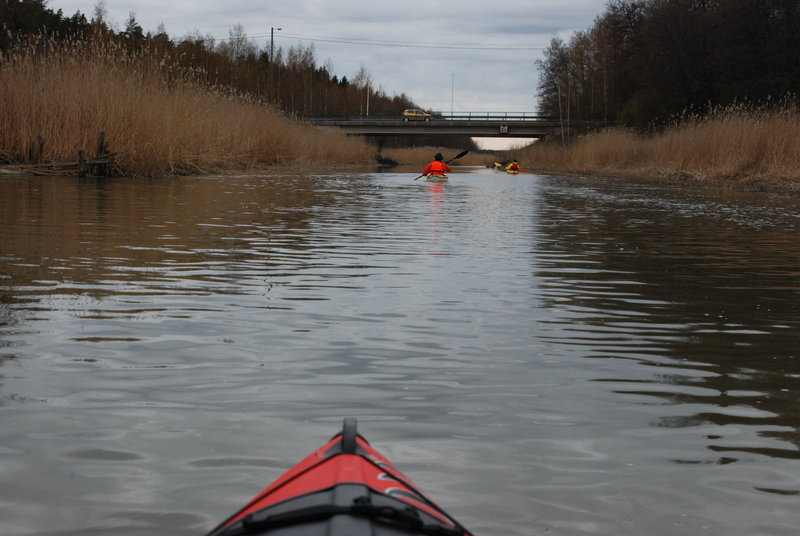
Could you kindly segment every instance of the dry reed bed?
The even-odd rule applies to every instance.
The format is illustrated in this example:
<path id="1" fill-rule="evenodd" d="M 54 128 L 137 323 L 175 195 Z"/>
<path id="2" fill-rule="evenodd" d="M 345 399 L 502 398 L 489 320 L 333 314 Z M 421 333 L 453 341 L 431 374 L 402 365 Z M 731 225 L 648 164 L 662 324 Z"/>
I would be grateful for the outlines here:
<path id="1" fill-rule="evenodd" d="M 125 175 L 158 176 L 172 173 L 203 172 L 305 162 L 317 164 L 335 164 L 367 161 L 373 152 L 363 140 L 341 134 L 327 133 L 288 119 L 271 106 L 218 89 L 210 89 L 197 82 L 197 74 L 172 68 L 151 55 L 132 56 L 113 44 L 81 41 L 58 46 L 38 44 L 20 48 L 0 59 L 0 152 L 23 161 L 34 159 L 47 162 L 74 161 L 80 149 L 93 154 L 98 132 L 104 131 L 111 151 L 116 152 L 119 167 Z"/>
<path id="2" fill-rule="evenodd" d="M 714 112 L 703 118 L 692 118 L 680 122 L 658 134 L 647 135 L 620 128 L 609 129 L 582 137 L 565 146 L 558 143 L 535 144 L 512 153 L 530 168 L 567 171 L 571 172 L 621 174 L 660 178 L 689 177 L 706 182 L 722 184 L 754 184 L 772 186 L 800 192 L 800 112 L 796 107 L 783 106 L 772 109 L 756 109 L 743 106 L 735 106 Z"/>

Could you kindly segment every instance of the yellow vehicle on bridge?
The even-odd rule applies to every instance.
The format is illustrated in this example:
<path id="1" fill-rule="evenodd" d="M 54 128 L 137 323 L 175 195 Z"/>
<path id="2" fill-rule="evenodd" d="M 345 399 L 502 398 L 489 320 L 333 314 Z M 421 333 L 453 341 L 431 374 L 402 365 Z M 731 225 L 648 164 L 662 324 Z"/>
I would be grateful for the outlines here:
<path id="1" fill-rule="evenodd" d="M 414 120 L 421 121 L 428 121 L 432 120 L 433 116 L 425 111 L 418 109 L 405 109 L 402 113 L 403 121 L 410 121 Z"/>

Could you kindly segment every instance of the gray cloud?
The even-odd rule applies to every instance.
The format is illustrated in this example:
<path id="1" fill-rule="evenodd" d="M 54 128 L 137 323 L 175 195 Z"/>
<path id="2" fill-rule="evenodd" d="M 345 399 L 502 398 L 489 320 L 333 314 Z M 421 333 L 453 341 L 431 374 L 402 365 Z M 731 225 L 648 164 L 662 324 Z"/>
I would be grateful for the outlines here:
<path id="1" fill-rule="evenodd" d="M 485 111 L 534 111 L 537 77 L 533 64 L 554 35 L 567 36 L 576 29 L 588 29 L 605 7 L 605 2 L 597 0 L 501 0 L 493 2 L 477 2 L 473 0 L 450 0 L 435 2 L 416 0 L 397 2 L 350 0 L 298 0 L 294 2 L 271 0 L 177 0 L 169 2 L 153 0 L 105 0 L 109 21 L 121 29 L 132 11 L 142 28 L 153 33 L 162 22 L 171 38 L 177 39 L 195 31 L 224 40 L 233 26 L 239 24 L 260 49 L 269 48 L 270 27 L 283 28 L 275 33 L 275 45 L 282 47 L 314 43 L 317 62 L 321 65 L 330 60 L 337 75 L 353 77 L 363 65 L 371 75 L 376 87 L 381 86 L 389 95 L 404 93 L 421 106 L 428 108 Z M 80 0 L 51 0 L 47 6 L 68 16 L 79 10 L 91 18 L 96 3 Z M 503 46 L 514 50 L 497 50 Z"/>

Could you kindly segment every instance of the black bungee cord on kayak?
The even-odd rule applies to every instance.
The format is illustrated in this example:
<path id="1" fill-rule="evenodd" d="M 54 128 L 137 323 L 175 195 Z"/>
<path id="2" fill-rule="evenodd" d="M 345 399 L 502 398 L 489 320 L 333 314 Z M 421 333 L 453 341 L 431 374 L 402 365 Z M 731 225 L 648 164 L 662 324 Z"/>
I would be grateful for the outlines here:
<path id="1" fill-rule="evenodd" d="M 353 500 L 353 505 L 349 506 L 324 505 L 314 506 L 280 514 L 269 515 L 260 519 L 257 514 L 251 514 L 242 519 L 242 523 L 238 530 L 229 533 L 224 531 L 224 536 L 230 536 L 254 534 L 261 534 L 268 530 L 294 525 L 325 520 L 337 515 L 351 515 L 398 527 L 411 533 L 427 536 L 464 536 L 465 532 L 461 529 L 444 527 L 440 525 L 425 524 L 413 508 L 407 507 L 400 509 L 395 507 L 373 505 L 369 496 L 361 496 Z"/>

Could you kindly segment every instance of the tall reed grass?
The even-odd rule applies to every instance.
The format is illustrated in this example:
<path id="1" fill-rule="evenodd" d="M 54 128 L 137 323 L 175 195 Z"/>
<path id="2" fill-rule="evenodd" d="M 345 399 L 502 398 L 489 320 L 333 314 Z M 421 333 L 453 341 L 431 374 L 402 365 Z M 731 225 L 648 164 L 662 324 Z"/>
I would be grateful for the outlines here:
<path id="1" fill-rule="evenodd" d="M 672 126 L 657 134 L 641 134 L 627 129 L 613 128 L 581 137 L 566 145 L 554 142 L 537 143 L 512 153 L 529 169 L 544 169 L 586 173 L 612 173 L 665 178 L 689 176 L 702 181 L 721 183 L 757 182 L 762 184 L 771 183 L 782 187 L 800 191 L 800 112 L 797 107 L 786 103 L 782 103 L 772 108 L 737 105 L 715 110 L 703 117 L 689 117 L 675 122 Z"/>
<path id="2" fill-rule="evenodd" d="M 110 151 L 117 153 L 118 168 L 126 175 L 157 176 L 173 173 L 205 172 L 307 162 L 319 165 L 369 161 L 374 151 L 360 138 L 322 131 L 286 118 L 273 106 L 218 88 L 209 88 L 200 83 L 198 73 L 182 70 L 149 53 L 132 55 L 118 45 L 94 41 L 78 41 L 69 43 L 40 42 L 19 46 L 0 59 L 0 153 L 16 161 L 74 161 L 79 149 L 93 155 L 99 131 L 105 132 Z"/>

